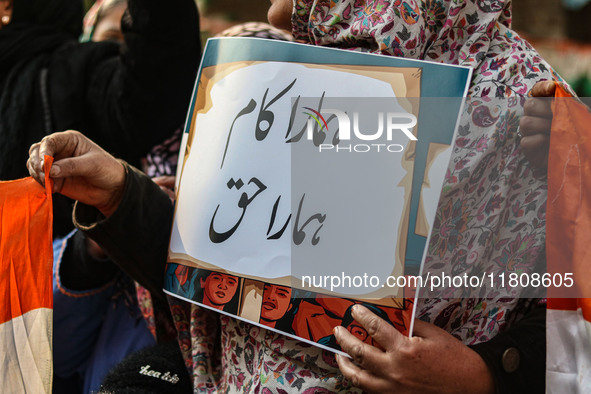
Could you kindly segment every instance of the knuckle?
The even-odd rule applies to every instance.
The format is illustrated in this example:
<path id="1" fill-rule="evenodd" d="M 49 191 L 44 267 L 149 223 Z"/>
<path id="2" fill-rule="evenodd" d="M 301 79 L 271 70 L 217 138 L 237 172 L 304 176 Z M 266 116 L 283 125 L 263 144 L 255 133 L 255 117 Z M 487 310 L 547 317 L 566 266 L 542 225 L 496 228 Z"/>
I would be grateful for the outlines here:
<path id="1" fill-rule="evenodd" d="M 535 107 L 536 101 L 536 99 L 532 98 L 530 98 L 526 100 L 523 107 L 525 115 L 526 114 L 531 113 Z"/>
<path id="2" fill-rule="evenodd" d="M 41 143 L 40 147 L 44 148 L 44 150 L 47 150 L 49 148 L 53 148 L 55 145 L 55 140 L 53 136 L 54 135 L 52 135 L 44 137 Z"/>
<path id="3" fill-rule="evenodd" d="M 77 143 L 80 139 L 84 137 L 84 136 L 80 131 L 74 130 L 68 130 L 63 133 L 66 138 L 67 143 Z"/>
<path id="4" fill-rule="evenodd" d="M 367 324 L 367 331 L 369 335 L 373 337 L 379 332 L 381 328 L 381 324 L 380 319 L 376 317 L 371 317 Z"/>
<path id="5" fill-rule="evenodd" d="M 359 387 L 361 383 L 361 378 L 360 373 L 361 372 L 357 371 L 353 373 L 352 373 L 349 378 L 352 384 L 355 386 Z"/>
<path id="6" fill-rule="evenodd" d="M 399 349 L 398 350 L 402 356 L 406 359 L 410 361 L 412 360 L 416 360 L 420 358 L 420 353 L 417 348 L 416 346 L 410 345 L 405 345 L 407 346 L 403 346 Z"/>
<path id="7" fill-rule="evenodd" d="M 71 161 L 66 161 L 64 164 L 63 161 L 61 165 L 62 169 L 62 172 L 64 172 L 68 174 L 71 174 L 75 172 L 76 168 L 75 163 Z"/>
<path id="8" fill-rule="evenodd" d="M 531 127 L 532 122 L 532 118 L 529 116 L 522 116 L 520 120 L 519 126 L 522 132 L 525 130 L 529 130 Z"/>
<path id="9" fill-rule="evenodd" d="M 351 353 L 351 355 L 356 363 L 361 364 L 363 363 L 364 357 L 364 345 L 362 344 L 357 344 L 352 348 Z"/>
<path id="10" fill-rule="evenodd" d="M 29 155 L 30 155 L 37 150 L 38 150 L 40 143 L 36 143 L 32 144 L 29 150 Z"/>
<path id="11" fill-rule="evenodd" d="M 40 146 L 49 144 L 53 142 L 54 138 L 54 134 L 52 134 L 44 137 L 43 138 L 40 142 L 39 144 Z"/>
<path id="12" fill-rule="evenodd" d="M 538 149 L 542 147 L 544 142 L 544 136 L 541 134 L 536 134 L 529 137 L 527 142 L 528 142 L 530 147 L 534 149 Z"/>

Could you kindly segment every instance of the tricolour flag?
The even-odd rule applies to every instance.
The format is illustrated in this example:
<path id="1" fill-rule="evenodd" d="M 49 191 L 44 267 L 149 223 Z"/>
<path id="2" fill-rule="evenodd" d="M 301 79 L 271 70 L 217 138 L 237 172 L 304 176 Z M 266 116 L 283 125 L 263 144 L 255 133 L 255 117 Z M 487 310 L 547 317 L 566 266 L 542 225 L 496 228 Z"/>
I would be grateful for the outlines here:
<path id="1" fill-rule="evenodd" d="M 548 273 L 552 274 L 553 282 L 556 288 L 550 288 L 548 294 L 547 331 L 547 367 L 546 384 L 548 393 L 580 393 L 591 392 L 591 297 L 591 245 L 591 115 L 587 107 L 574 98 L 568 99 L 569 95 L 558 85 L 553 106 L 554 116 L 552 126 L 548 172 L 547 239 L 546 247 L 547 251 Z M 566 287 L 571 281 L 559 285 L 559 278 L 567 278 L 570 274 L 574 287 Z"/>
<path id="2" fill-rule="evenodd" d="M 46 175 L 46 189 L 31 178 L 27 178 L 13 181 L 0 182 L 0 392 L 5 393 L 51 393 L 52 377 L 52 235 L 52 205 L 50 181 Z M 46 158 L 45 168 L 48 175 L 51 164 L 51 158 Z"/>

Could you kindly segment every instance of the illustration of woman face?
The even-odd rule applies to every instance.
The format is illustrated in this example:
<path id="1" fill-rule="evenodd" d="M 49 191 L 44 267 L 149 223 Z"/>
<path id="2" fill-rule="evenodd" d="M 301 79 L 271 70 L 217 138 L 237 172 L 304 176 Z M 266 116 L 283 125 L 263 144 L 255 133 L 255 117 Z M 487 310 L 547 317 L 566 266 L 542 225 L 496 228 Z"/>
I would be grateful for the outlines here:
<path id="1" fill-rule="evenodd" d="M 360 340 L 367 343 L 371 344 L 371 339 L 365 329 L 355 321 L 348 326 L 347 325 L 347 330 L 354 336 Z"/>
<path id="2" fill-rule="evenodd" d="M 281 319 L 290 308 L 291 306 L 291 288 L 286 286 L 282 286 L 269 284 L 265 284 L 263 295 L 263 300 L 261 312 L 261 323 L 273 327 L 275 326 L 277 320 Z"/>
<path id="3" fill-rule="evenodd" d="M 238 278 L 234 276 L 215 272 L 211 272 L 205 279 L 201 278 L 200 283 L 203 290 L 204 297 L 203 298 L 203 304 L 216 308 L 221 310 L 234 296 L 238 287 Z"/>

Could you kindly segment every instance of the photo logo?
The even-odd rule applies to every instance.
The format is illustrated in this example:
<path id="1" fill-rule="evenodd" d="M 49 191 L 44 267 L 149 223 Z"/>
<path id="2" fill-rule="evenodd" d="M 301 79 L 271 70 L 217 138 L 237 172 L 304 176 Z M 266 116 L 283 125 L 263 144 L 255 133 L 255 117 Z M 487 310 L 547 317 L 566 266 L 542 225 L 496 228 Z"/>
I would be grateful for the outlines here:
<path id="1" fill-rule="evenodd" d="M 336 119 L 338 126 L 338 144 L 319 144 L 319 151 L 333 150 L 337 152 L 341 151 L 356 152 L 368 152 L 372 150 L 394 152 L 401 152 L 405 149 L 403 145 L 392 142 L 397 135 L 402 135 L 411 141 L 417 141 L 417 137 L 410 130 L 417 125 L 417 119 L 413 114 L 402 112 L 377 112 L 377 131 L 374 127 L 371 132 L 366 125 L 364 130 L 360 125 L 360 112 L 352 112 L 352 117 L 344 111 L 335 109 L 322 109 L 318 111 L 308 107 L 303 107 L 310 112 L 304 112 L 308 117 L 306 129 L 307 140 L 314 141 L 314 133 L 318 133 L 316 126 L 320 127 L 320 132 L 329 130 L 324 114 L 329 120 Z M 339 144 L 353 140 L 359 140 L 365 143 L 353 144 Z M 384 141 L 382 144 L 374 142 Z"/>
<path id="2" fill-rule="evenodd" d="M 324 117 L 323 117 L 321 113 L 309 107 L 304 107 L 305 109 L 310 111 L 314 113 L 315 114 L 309 114 L 311 113 L 304 112 L 305 115 L 307 115 L 315 120 L 318 125 L 320 126 L 322 132 L 323 127 L 324 129 L 325 127 L 327 133 L 328 131 L 328 126 L 326 121 Z M 308 133 L 310 133 L 310 124 L 308 124 Z M 309 119 L 308 123 L 311 123 L 311 119 Z M 319 121 L 322 120 L 322 123 Z"/>

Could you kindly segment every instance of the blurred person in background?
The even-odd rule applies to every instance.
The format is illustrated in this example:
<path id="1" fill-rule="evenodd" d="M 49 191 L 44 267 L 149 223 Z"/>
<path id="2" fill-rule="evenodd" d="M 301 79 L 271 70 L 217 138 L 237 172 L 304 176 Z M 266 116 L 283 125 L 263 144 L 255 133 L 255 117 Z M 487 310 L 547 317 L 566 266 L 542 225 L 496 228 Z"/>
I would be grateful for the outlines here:
<path id="1" fill-rule="evenodd" d="M 156 343 L 156 332 L 149 329 L 139 306 L 134 282 L 116 267 L 97 244 L 80 232 L 75 231 L 62 238 L 56 239 L 54 248 L 54 393 L 71 394 L 97 392 L 105 375 L 126 356 Z M 127 0 L 105 0 L 96 2 L 85 16 L 83 41 L 124 43 L 124 36 L 121 28 L 123 16 L 127 8 Z M 161 178 L 157 181 L 171 188 L 171 180 Z M 147 300 L 142 299 L 142 305 L 148 302 L 151 308 L 151 300 L 144 290 Z"/>
<path id="2" fill-rule="evenodd" d="M 97 141 L 110 152 L 137 165 L 150 148 L 162 141 L 184 121 L 200 57 L 199 19 L 194 0 L 173 0 L 163 4 L 154 0 L 130 0 L 128 11 L 122 22 L 124 45 L 114 42 L 78 43 L 82 29 L 83 8 L 81 0 L 0 0 L 0 180 L 7 180 L 27 175 L 19 163 L 26 159 L 29 145 L 54 131 L 76 128 Z M 54 234 L 63 236 L 72 228 L 70 219 L 71 203 L 56 199 L 54 206 Z"/>
<path id="3" fill-rule="evenodd" d="M 83 21 L 84 29 L 81 41 L 92 41 L 96 42 L 103 41 L 113 41 L 123 43 L 124 39 L 123 33 L 121 27 L 122 19 L 124 14 L 127 9 L 127 0 L 97 0 L 86 14 Z"/>

